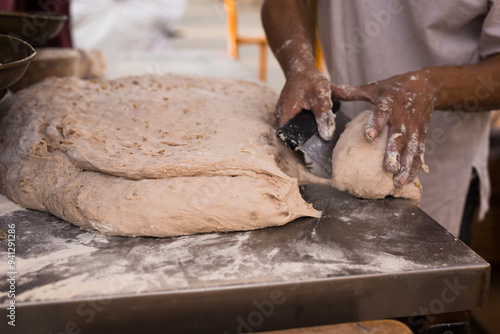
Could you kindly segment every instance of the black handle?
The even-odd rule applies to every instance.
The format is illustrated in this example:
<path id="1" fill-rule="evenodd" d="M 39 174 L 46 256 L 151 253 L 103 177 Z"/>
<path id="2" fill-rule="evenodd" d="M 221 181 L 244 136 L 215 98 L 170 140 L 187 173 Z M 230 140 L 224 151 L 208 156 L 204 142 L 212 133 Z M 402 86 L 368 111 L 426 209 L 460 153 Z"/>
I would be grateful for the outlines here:
<path id="1" fill-rule="evenodd" d="M 309 140 L 318 130 L 316 121 L 313 112 L 308 110 L 301 110 L 303 111 L 296 115 L 281 127 L 277 129 L 276 134 L 277 138 L 281 140 L 287 147 L 293 151 L 299 150 L 303 144 Z M 340 108 L 341 102 L 332 97 L 333 106 L 331 112 L 336 113 Z"/>

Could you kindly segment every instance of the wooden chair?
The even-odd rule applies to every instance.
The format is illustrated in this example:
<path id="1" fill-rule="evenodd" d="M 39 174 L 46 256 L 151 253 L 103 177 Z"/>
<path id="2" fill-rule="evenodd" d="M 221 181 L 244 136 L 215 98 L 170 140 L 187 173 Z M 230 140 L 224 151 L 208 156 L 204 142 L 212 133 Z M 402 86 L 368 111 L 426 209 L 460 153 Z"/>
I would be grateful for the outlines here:
<path id="1" fill-rule="evenodd" d="M 318 31 L 317 26 L 317 0 L 307 0 L 309 9 L 313 22 L 313 23 L 316 28 L 314 44 L 314 53 L 316 64 L 316 66 L 320 72 L 324 72 L 324 60 L 323 53 L 319 39 Z"/>
<path id="2" fill-rule="evenodd" d="M 224 5 L 226 14 L 228 39 L 227 46 L 229 56 L 234 59 L 239 59 L 239 48 L 240 44 L 257 44 L 259 48 L 259 78 L 262 82 L 266 82 L 267 78 L 267 41 L 265 36 L 257 37 L 240 36 L 238 32 L 237 5 L 235 0 L 224 0 Z M 323 71 L 323 55 L 317 34 L 316 32 L 315 47 L 314 49 L 317 68 L 321 71 Z M 316 22 L 316 12 L 317 0 L 309 0 L 309 8 L 313 14 L 313 18 Z"/>
<path id="3" fill-rule="evenodd" d="M 238 34 L 237 19 L 237 6 L 235 0 L 224 0 L 224 4 L 227 18 L 228 45 L 228 53 L 231 58 L 235 59 L 239 59 L 239 48 L 240 44 L 257 44 L 259 48 L 259 79 L 264 82 L 267 80 L 267 41 L 265 36 L 259 37 L 253 37 L 241 36 Z"/>

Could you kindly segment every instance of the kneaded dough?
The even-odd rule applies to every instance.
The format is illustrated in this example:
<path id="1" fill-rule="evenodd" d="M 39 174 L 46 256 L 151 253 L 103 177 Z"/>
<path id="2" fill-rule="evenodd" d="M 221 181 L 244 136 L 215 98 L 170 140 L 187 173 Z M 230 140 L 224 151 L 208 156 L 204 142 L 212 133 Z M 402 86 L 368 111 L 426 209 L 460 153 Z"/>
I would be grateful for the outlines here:
<path id="1" fill-rule="evenodd" d="M 332 159 L 332 186 L 342 191 L 347 191 L 351 194 L 358 197 L 372 199 L 376 199 L 383 198 L 389 195 L 396 197 L 409 198 L 419 204 L 422 192 L 422 187 L 417 176 L 413 181 L 402 188 L 395 188 L 393 181 L 393 175 L 384 169 L 383 164 L 387 140 L 387 135 L 388 127 L 386 126 L 373 142 L 368 142 L 363 135 L 364 127 L 370 116 L 371 111 L 367 110 L 355 117 L 352 121 L 347 124 L 334 149 Z"/>
<path id="2" fill-rule="evenodd" d="M 249 230 L 284 224 L 302 216 L 318 217 L 321 213 L 304 201 L 299 192 L 297 178 L 311 178 L 293 155 L 283 146 L 278 144 L 272 125 L 272 110 L 277 99 L 276 94 L 261 85 L 232 79 L 201 78 L 176 75 L 132 77 L 114 80 L 85 81 L 74 78 L 49 78 L 18 93 L 14 98 L 14 103 L 0 125 L 0 191 L 14 201 L 28 208 L 46 211 L 83 228 L 95 229 L 106 235 L 163 237 L 217 231 Z"/>

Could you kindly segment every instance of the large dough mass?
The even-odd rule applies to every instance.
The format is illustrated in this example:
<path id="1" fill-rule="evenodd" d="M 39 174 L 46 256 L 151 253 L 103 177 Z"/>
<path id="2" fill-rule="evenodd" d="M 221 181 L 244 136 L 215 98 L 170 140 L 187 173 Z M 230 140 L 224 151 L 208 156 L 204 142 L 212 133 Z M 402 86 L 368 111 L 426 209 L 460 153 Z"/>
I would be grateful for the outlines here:
<path id="1" fill-rule="evenodd" d="M 385 126 L 382 131 L 373 142 L 368 142 L 363 136 L 364 127 L 370 116 L 371 111 L 367 110 L 355 117 L 352 121 L 347 124 L 334 149 L 332 159 L 332 186 L 342 191 L 346 191 L 358 197 L 372 199 L 376 199 L 383 198 L 389 195 L 396 197 L 408 198 L 418 203 L 420 202 L 422 192 L 422 188 L 417 176 L 413 181 L 402 188 L 395 188 L 393 180 L 393 175 L 384 169 L 383 164 L 387 139 L 388 126 Z"/>
<path id="2" fill-rule="evenodd" d="M 273 108 L 277 99 L 276 93 L 256 84 L 228 79 L 214 79 L 170 75 L 161 77 L 153 76 L 133 77 L 115 80 L 85 81 L 73 78 L 48 79 L 18 93 L 0 128 L 0 191 L 11 199 L 25 207 L 49 212 L 69 222 L 85 228 L 93 228 L 106 235 L 140 236 L 170 236 L 217 231 L 248 230 L 284 224 L 301 216 L 319 216 L 319 212 L 303 200 L 299 192 L 297 179 L 305 171 L 286 148 L 278 144 L 271 126 Z"/>

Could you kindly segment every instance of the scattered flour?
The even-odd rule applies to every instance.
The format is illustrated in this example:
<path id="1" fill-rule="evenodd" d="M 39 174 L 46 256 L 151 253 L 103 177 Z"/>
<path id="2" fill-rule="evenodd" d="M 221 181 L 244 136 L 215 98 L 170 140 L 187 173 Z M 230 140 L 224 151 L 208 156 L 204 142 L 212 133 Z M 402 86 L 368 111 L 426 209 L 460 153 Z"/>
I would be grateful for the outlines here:
<path id="1" fill-rule="evenodd" d="M 20 210 L 25 210 L 24 208 L 13 202 L 4 196 L 0 194 L 0 216 L 2 216 L 11 212 L 17 211 Z"/>

